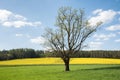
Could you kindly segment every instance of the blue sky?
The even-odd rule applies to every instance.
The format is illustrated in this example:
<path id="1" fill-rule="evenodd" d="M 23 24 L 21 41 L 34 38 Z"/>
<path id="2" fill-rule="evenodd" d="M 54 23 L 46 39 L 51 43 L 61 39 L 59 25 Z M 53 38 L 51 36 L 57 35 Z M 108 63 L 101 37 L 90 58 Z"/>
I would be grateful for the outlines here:
<path id="1" fill-rule="evenodd" d="M 0 50 L 6 49 L 21 48 L 25 48 L 42 49 L 46 49 L 46 47 L 41 45 L 45 42 L 45 39 L 40 35 L 43 35 L 44 31 L 45 28 L 49 27 L 54 28 L 55 20 L 57 15 L 57 11 L 60 7 L 65 6 L 69 6 L 76 9 L 83 8 L 84 8 L 86 15 L 87 19 L 88 18 L 92 25 L 100 21 L 104 22 L 103 23 L 97 31 L 97 32 L 93 34 L 89 40 L 87 40 L 85 44 L 86 44 L 89 46 L 84 49 L 89 50 L 120 50 L 120 0 L 0 0 Z"/>

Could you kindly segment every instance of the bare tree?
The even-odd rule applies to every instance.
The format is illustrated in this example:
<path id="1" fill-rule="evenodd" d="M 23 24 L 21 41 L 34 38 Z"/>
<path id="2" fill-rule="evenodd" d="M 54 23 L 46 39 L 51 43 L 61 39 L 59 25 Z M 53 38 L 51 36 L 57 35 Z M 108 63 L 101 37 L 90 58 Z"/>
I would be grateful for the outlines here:
<path id="1" fill-rule="evenodd" d="M 96 24 L 96 26 L 91 26 L 88 20 L 85 19 L 84 14 L 84 10 L 82 9 L 79 10 L 73 9 L 69 7 L 61 7 L 58 12 L 58 15 L 56 21 L 56 26 L 53 31 L 53 29 L 48 29 L 46 30 L 46 34 L 45 39 L 46 37 L 51 48 L 55 53 L 60 55 L 61 59 L 64 61 L 65 65 L 65 71 L 70 71 L 69 67 L 69 63 L 70 61 L 71 55 L 77 54 L 77 52 L 79 52 L 84 45 L 85 44 L 83 44 L 88 37 L 94 32 L 95 32 L 97 28 L 101 23 Z"/>

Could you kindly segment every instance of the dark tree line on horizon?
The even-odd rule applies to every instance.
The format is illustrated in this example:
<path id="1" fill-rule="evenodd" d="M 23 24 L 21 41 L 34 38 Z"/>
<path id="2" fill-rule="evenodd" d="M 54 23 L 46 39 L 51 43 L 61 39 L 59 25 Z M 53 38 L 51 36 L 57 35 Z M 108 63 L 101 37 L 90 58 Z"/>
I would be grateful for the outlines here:
<path id="1" fill-rule="evenodd" d="M 41 50 L 37 50 L 35 51 L 34 49 L 30 49 L 26 48 L 25 49 L 21 48 L 22 49 L 18 49 L 4 50 L 0 51 L 0 60 L 9 60 L 16 59 L 29 58 L 33 58 L 42 57 L 43 53 L 43 51 Z"/>
<path id="2" fill-rule="evenodd" d="M 0 51 L 0 60 L 10 60 L 17 59 L 30 58 L 34 58 L 49 57 L 59 57 L 62 55 L 56 54 L 58 55 L 54 54 L 56 52 L 51 52 L 47 51 L 45 52 L 42 50 L 37 50 L 25 48 L 26 49 L 20 48 L 22 49 L 18 49 L 4 50 Z M 119 60 L 120 56 L 120 50 L 116 51 L 118 50 L 111 51 L 105 50 L 96 50 L 92 51 L 80 51 L 78 54 L 69 56 L 72 58 L 118 58 Z"/>

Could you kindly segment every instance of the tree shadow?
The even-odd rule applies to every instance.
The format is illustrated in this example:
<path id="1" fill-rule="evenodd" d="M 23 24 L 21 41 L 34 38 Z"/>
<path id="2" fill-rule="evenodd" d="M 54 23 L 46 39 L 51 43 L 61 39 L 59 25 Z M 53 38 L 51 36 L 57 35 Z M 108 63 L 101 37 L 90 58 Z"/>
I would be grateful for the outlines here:
<path id="1" fill-rule="evenodd" d="M 116 70 L 120 70 L 120 66 L 113 66 L 111 67 L 103 67 L 97 68 L 85 69 L 80 69 L 83 70 L 112 70 L 112 69 Z"/>

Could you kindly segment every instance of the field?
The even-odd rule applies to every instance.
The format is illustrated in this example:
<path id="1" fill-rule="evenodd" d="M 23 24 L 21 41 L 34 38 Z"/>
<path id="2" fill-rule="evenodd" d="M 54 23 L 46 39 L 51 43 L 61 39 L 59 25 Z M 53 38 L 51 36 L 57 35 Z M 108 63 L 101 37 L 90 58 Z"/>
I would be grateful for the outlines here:
<path id="1" fill-rule="evenodd" d="M 38 66 L 7 66 L 5 67 L 1 66 L 0 69 L 0 80 L 120 80 L 120 65 L 71 65 L 71 70 L 70 72 L 66 72 L 62 69 L 64 69 L 64 66 L 62 65 L 38 65 L 40 66 L 36 65 Z"/>
<path id="2" fill-rule="evenodd" d="M 71 59 L 70 66 L 71 71 L 69 72 L 65 72 L 64 69 L 64 65 L 61 59 L 57 58 L 41 58 L 37 58 L 33 59 L 22 59 L 12 60 L 4 61 L 0 61 L 0 80 L 120 80 L 120 60 L 118 59 L 108 59 L 90 58 L 75 58 Z M 39 62 L 40 61 L 42 62 Z"/>
<path id="3" fill-rule="evenodd" d="M 59 58 L 29 58 L 27 59 L 20 59 L 12 60 L 4 61 L 0 61 L 0 65 L 32 65 L 47 64 L 64 64 L 62 60 Z M 102 58 L 73 58 L 70 60 L 70 64 L 120 64 L 120 59 L 116 59 Z"/>

